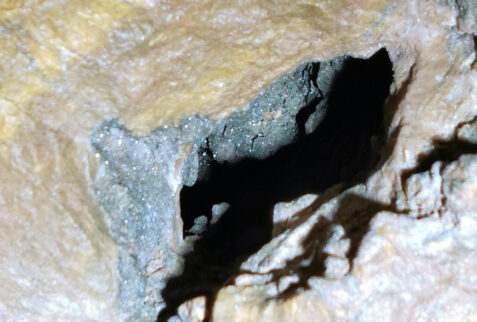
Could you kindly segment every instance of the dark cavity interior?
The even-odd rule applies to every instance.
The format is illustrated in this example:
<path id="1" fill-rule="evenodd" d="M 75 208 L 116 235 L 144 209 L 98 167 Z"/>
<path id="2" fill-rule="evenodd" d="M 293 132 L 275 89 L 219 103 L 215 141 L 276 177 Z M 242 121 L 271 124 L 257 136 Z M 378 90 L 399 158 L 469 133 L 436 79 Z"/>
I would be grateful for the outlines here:
<path id="1" fill-rule="evenodd" d="M 258 250 L 271 239 L 273 206 L 279 202 L 290 201 L 307 193 L 321 193 L 337 183 L 354 183 L 365 179 L 371 168 L 376 165 L 384 135 L 383 116 L 383 107 L 393 80 L 392 64 L 384 48 L 368 59 L 348 58 L 343 69 L 335 76 L 328 98 L 328 111 L 323 121 L 313 133 L 306 135 L 304 127 L 308 117 L 313 111 L 317 102 L 301 110 L 297 117 L 299 132 L 298 138 L 291 144 L 264 160 L 243 160 L 234 164 L 213 164 L 210 177 L 206 182 L 200 182 L 193 186 L 183 188 L 180 197 L 181 213 L 184 224 L 184 232 L 186 236 L 197 217 L 205 215 L 209 218 L 209 224 L 195 242 L 192 251 L 185 256 L 185 266 L 182 274 L 169 280 L 162 294 L 168 307 L 160 313 L 158 320 L 163 320 L 175 313 L 178 306 L 186 300 L 204 294 L 208 299 L 208 307 L 211 308 L 216 291 L 236 275 L 241 262 Z M 230 206 L 215 224 L 210 224 L 212 206 L 224 202 Z"/>

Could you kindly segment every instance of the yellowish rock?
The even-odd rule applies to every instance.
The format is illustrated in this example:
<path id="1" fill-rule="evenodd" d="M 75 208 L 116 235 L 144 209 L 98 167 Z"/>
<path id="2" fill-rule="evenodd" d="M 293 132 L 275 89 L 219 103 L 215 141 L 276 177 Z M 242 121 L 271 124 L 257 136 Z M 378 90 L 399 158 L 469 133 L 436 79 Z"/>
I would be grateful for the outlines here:
<path id="1" fill-rule="evenodd" d="M 367 58 L 383 45 L 389 50 L 395 74 L 396 115 L 389 122 L 390 131 L 401 126 L 392 157 L 364 186 L 357 188 L 386 203 L 396 194 L 402 207 L 415 211 L 414 218 L 423 215 L 415 200 L 406 200 L 398 179 L 401 170 L 415 167 L 419 153 L 431 150 L 433 137 L 450 138 L 459 124 L 471 120 L 477 113 L 477 73 L 475 69 L 475 28 L 471 1 L 465 19 L 460 16 L 459 8 L 440 1 L 397 0 L 283 1 L 175 1 L 131 0 L 85 1 L 71 0 L 19 1 L 7 0 L 0 3 L 0 236 L 0 320 L 116 320 L 122 318 L 117 307 L 117 250 L 108 233 L 103 214 L 94 195 L 93 184 L 97 161 L 88 145 L 89 132 L 100 121 L 118 117 L 131 131 L 144 132 L 191 114 L 200 113 L 221 120 L 233 111 L 242 108 L 277 78 L 306 60 L 323 60 L 343 54 Z M 267 286 L 228 286 L 219 291 L 213 312 L 216 321 L 245 320 L 251 321 L 335 319 L 407 319 L 473 320 L 476 316 L 475 302 L 477 290 L 456 274 L 477 275 L 475 249 L 458 248 L 459 238 L 476 236 L 475 213 L 462 217 L 456 236 L 430 245 L 420 238 L 426 229 L 451 230 L 453 220 L 445 210 L 442 222 L 436 214 L 424 222 L 383 212 L 374 218 L 372 233 L 362 242 L 369 251 L 357 259 L 352 274 L 337 281 L 312 280 L 312 289 L 284 301 L 266 301 Z M 398 287 L 388 294 L 379 293 L 381 272 L 402 270 L 407 277 L 425 272 L 436 277 L 433 283 L 424 280 L 425 289 L 413 289 L 405 294 Z M 452 204 L 456 210 L 466 206 L 475 209 L 475 181 L 462 187 L 463 207 L 452 194 Z M 407 247 L 406 233 L 410 234 L 415 246 Z M 441 263 L 442 258 L 462 264 Z M 329 289 L 328 298 L 318 293 Z M 469 297 L 458 297 L 466 289 Z M 428 249 L 417 256 L 419 247 Z M 451 166 L 460 170 L 461 163 Z"/>

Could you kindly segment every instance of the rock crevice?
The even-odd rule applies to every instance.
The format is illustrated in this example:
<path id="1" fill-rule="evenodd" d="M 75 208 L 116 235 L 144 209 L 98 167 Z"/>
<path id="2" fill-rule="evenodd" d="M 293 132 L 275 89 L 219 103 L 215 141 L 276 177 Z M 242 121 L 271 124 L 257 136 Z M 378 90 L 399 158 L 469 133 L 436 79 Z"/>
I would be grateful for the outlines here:
<path id="1" fill-rule="evenodd" d="M 120 247 L 119 269 L 121 281 L 119 300 L 129 318 L 149 319 L 162 310 L 161 318 L 172 315 L 181 303 L 196 296 L 206 295 L 210 304 L 217 290 L 238 273 L 240 262 L 271 240 L 273 207 L 280 202 L 292 200 L 307 193 L 321 193 L 335 184 L 356 181 L 372 166 L 371 155 L 381 144 L 376 135 L 383 131 L 383 106 L 393 79 L 391 61 L 383 48 L 368 60 L 341 56 L 325 62 L 302 64 L 276 81 L 245 108 L 220 121 L 214 121 L 199 115 L 183 119 L 179 124 L 158 128 L 145 135 L 134 135 L 113 119 L 100 125 L 91 134 L 91 143 L 103 165 L 96 178 L 96 189 L 100 202 L 107 213 L 111 234 Z M 212 210 L 221 204 L 227 207 L 213 218 Z"/>

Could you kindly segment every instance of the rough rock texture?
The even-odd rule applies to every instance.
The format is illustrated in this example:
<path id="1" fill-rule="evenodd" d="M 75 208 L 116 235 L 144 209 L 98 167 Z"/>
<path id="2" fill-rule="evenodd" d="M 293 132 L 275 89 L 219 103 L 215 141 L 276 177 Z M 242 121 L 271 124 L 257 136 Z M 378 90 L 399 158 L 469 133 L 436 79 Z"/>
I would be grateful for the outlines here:
<path id="1" fill-rule="evenodd" d="M 227 119 L 217 122 L 198 116 L 184 118 L 177 126 L 173 125 L 158 128 L 145 135 L 136 137 L 115 121 L 107 121 L 96 128 L 91 135 L 91 145 L 103 163 L 96 177 L 96 190 L 99 202 L 109 215 L 107 221 L 110 232 L 120 249 L 118 268 L 119 272 L 119 304 L 123 315 L 129 319 L 153 320 L 165 305 L 160 294 L 169 278 L 182 270 L 181 255 L 192 246 L 183 241 L 183 227 L 180 213 L 178 193 L 183 185 L 192 186 L 199 180 L 206 180 L 212 162 L 223 163 L 235 163 L 242 159 L 263 159 L 275 153 L 278 149 L 291 143 L 297 138 L 300 129 L 297 123 L 297 115 L 305 109 L 311 109 L 309 118 L 313 119 L 316 127 L 326 111 L 329 82 L 345 60 L 344 56 L 321 64 L 304 63 L 294 71 L 280 78 L 249 104 L 245 109 L 231 114 Z M 196 234 L 202 233 L 208 223 L 204 216 L 197 218 Z"/>
<path id="2" fill-rule="evenodd" d="M 119 320 L 136 313 L 123 311 L 118 307 L 131 299 L 127 307 L 143 308 L 134 295 L 138 286 L 128 289 L 120 281 L 125 272 L 140 272 L 139 265 L 162 282 L 161 269 L 171 274 L 180 260 L 182 223 L 172 205 L 177 205 L 181 180 L 190 185 L 201 172 L 185 178 L 182 166 L 194 168 L 199 159 L 187 158 L 184 142 L 195 143 L 203 134 L 182 129 L 179 120 L 199 113 L 203 116 L 190 122 L 221 124 L 234 112 L 238 114 L 275 80 L 307 61 L 323 61 L 346 54 L 366 58 L 385 46 L 393 63 L 394 80 L 386 106 L 385 135 L 379 164 L 358 185 L 339 185 L 319 195 L 307 195 L 290 202 L 277 203 L 274 214 L 273 239 L 241 264 L 241 272 L 218 291 L 212 306 L 199 295 L 178 306 L 178 319 L 198 320 L 207 314 L 217 320 L 432 320 L 477 320 L 477 255 L 476 156 L 477 74 L 475 70 L 476 6 L 474 1 L 363 0 L 357 1 L 247 1 L 235 4 L 227 1 L 177 1 L 131 0 L 83 1 L 29 0 L 0 2 L 0 228 L 0 280 L 3 287 L 0 297 L 0 320 Z M 177 235 L 158 236 L 159 250 L 141 240 L 154 232 L 142 222 L 175 228 Z M 152 169 L 151 157 L 158 167 L 164 158 L 178 158 L 168 178 Z M 150 137 L 161 131 L 169 132 L 158 155 Z M 159 206 L 165 215 L 128 221 Z M 132 259 L 118 256 L 126 248 L 135 246 L 142 255 Z M 107 131 L 111 136 L 90 146 L 90 134 Z M 143 276 L 131 280 L 147 293 L 157 284 L 144 284 Z M 175 196 L 168 200 L 156 199 L 150 194 L 158 190 Z M 144 318 L 162 306 L 154 296 L 152 310 L 138 313 Z M 122 166 L 129 161 L 138 164 L 141 174 Z M 119 213 L 128 223 L 111 220 L 107 213 Z M 106 197 L 95 195 L 94 180 L 109 172 L 96 182 L 96 192 L 109 192 Z M 229 149 L 218 144 L 219 154 L 232 155 Z M 129 154 L 138 144 L 144 155 Z M 306 128 L 309 134 L 315 127 L 312 117 Z M 145 195 L 125 193 L 142 189 Z M 238 150 L 237 158 L 249 152 Z M 172 249 L 163 255 L 160 249 Z M 117 122 L 101 123 L 116 118 Z"/>

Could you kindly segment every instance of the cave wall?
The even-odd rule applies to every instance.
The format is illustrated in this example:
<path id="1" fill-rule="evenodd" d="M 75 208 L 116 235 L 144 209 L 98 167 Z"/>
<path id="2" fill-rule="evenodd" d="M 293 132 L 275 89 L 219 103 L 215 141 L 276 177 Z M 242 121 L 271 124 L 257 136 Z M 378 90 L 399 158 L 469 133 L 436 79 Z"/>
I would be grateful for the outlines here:
<path id="1" fill-rule="evenodd" d="M 389 53 L 395 75 L 386 106 L 384 144 L 380 161 L 363 182 L 350 187 L 339 187 L 322 194 L 305 196 L 289 204 L 278 204 L 276 210 L 275 238 L 243 263 L 232 284 L 219 290 L 210 313 L 217 320 L 255 320 L 358 319 L 471 319 L 476 314 L 475 257 L 477 222 L 475 157 L 476 75 L 475 67 L 476 7 L 473 1 L 300 1 L 293 4 L 281 1 L 247 1 L 240 5 L 217 1 L 74 1 L 23 1 L 4 1 L 0 6 L 1 71 L 0 76 L 0 231 L 0 280 L 5 289 L 0 293 L 0 316 L 2 320 L 33 319 L 126 320 L 131 313 L 122 311 L 119 304 L 120 274 L 118 242 L 111 237 L 110 222 L 93 185 L 104 162 L 91 145 L 90 134 L 102 121 L 115 120 L 134 135 L 146 135 L 157 128 L 176 126 L 182 118 L 198 114 L 217 123 L 244 108 L 275 81 L 307 61 L 324 61 L 344 55 L 367 59 L 383 46 Z M 192 320 L 206 314 L 207 305 L 201 295 L 178 307 L 178 314 Z M 350 250 L 354 225 L 367 228 L 355 250 Z M 181 185 L 180 171 L 171 172 L 174 194 Z M 293 214 L 303 209 L 300 221 L 288 220 L 286 210 Z M 319 276 L 306 261 L 310 260 L 325 270 Z M 161 266 L 162 253 L 148 267 Z M 175 223 L 166 223 L 183 229 L 177 213 Z M 185 163 L 178 151 L 177 168 Z M 351 267 L 346 255 L 355 252 Z M 325 229 L 326 221 L 334 223 Z"/>

